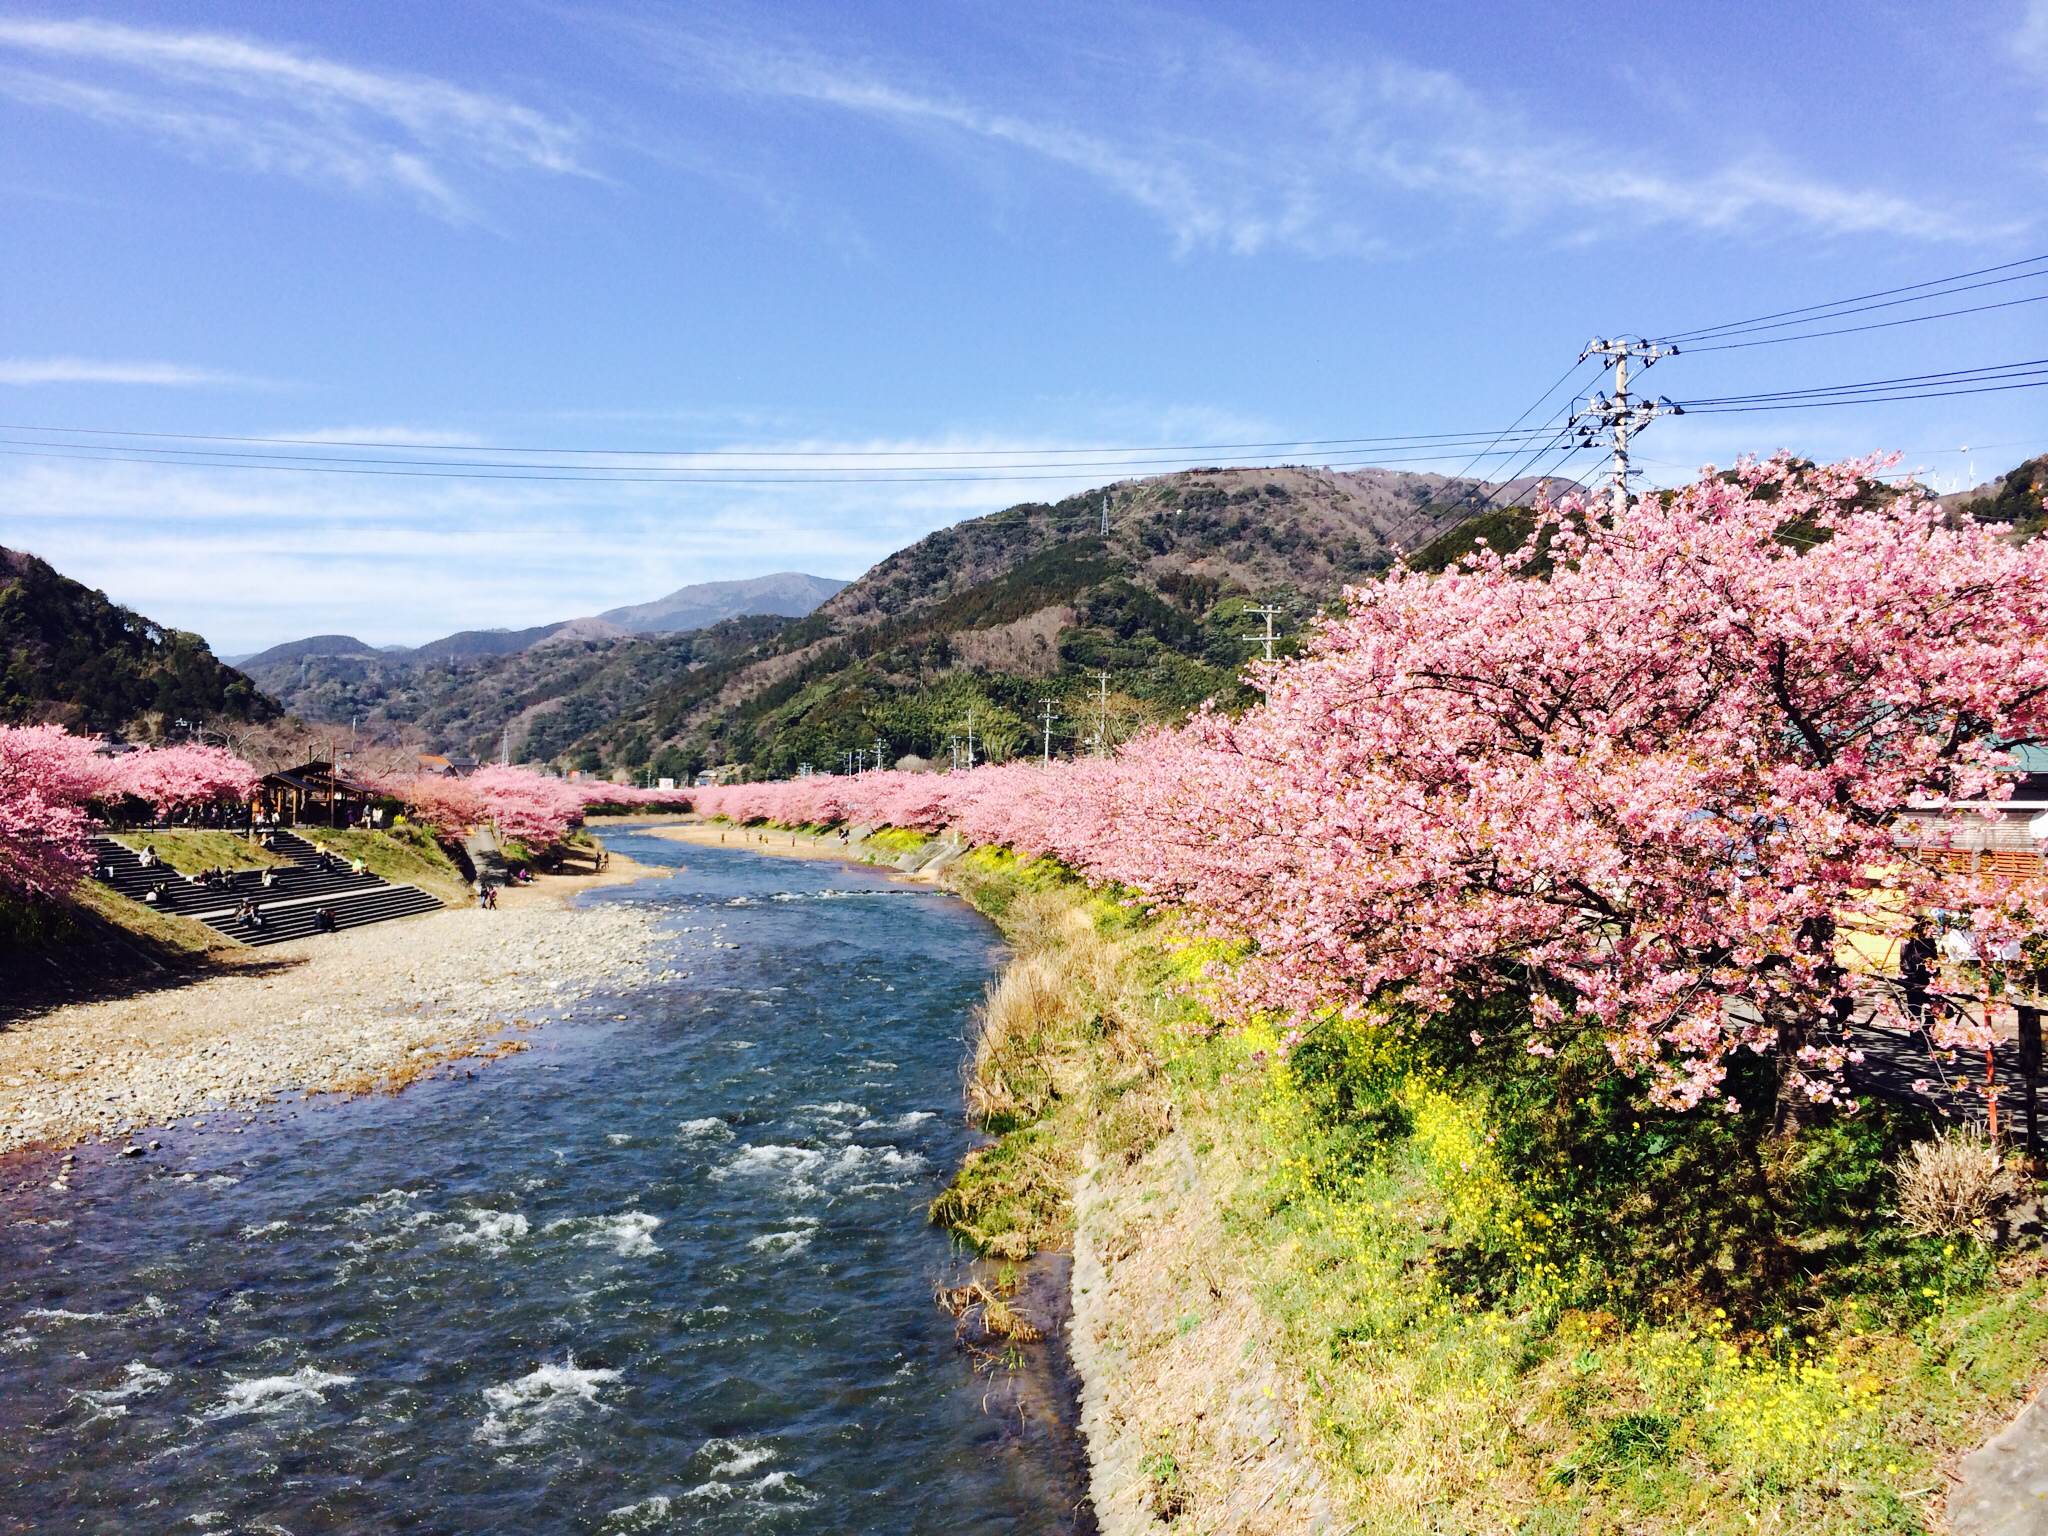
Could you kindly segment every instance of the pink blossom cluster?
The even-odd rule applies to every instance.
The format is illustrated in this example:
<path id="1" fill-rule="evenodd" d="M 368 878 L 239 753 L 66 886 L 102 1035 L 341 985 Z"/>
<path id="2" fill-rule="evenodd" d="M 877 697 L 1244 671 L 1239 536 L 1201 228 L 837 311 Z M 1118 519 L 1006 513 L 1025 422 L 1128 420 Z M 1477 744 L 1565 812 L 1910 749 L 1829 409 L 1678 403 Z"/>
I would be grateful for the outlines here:
<path id="1" fill-rule="evenodd" d="M 244 801 L 260 778 L 252 766 L 224 748 L 185 744 L 106 755 L 98 738 L 74 735 L 56 726 L 0 727 L 0 886 L 21 894 L 48 896 L 66 889 L 88 865 L 89 805 L 132 798 L 147 802 L 158 815 L 199 806 Z"/>
<path id="2" fill-rule="evenodd" d="M 423 775 L 378 781 L 376 787 L 405 803 L 420 818 L 449 835 L 460 835 L 488 825 L 501 839 L 516 840 L 539 850 L 559 844 L 582 819 L 587 807 L 594 804 L 640 804 L 673 808 L 684 800 L 680 793 L 590 781 L 567 781 L 526 768 L 490 766 L 467 777 Z"/>
<path id="3" fill-rule="evenodd" d="M 148 803 L 160 815 L 201 806 L 246 802 L 262 777 L 251 764 L 225 748 L 188 743 L 138 751 L 107 759 L 99 798 L 130 796 Z"/>
<path id="4" fill-rule="evenodd" d="M 54 726 L 0 727 L 0 891 L 31 897 L 49 897 L 68 889 L 88 867 L 89 803 L 97 795 L 105 762 L 94 754 L 97 743 Z"/>
<path id="5" fill-rule="evenodd" d="M 1318 625 L 1300 659 L 1253 668 L 1266 700 L 1237 719 L 1210 712 L 1130 744 L 1109 762 L 997 767 L 946 776 L 885 773 L 699 791 L 700 809 L 743 819 L 896 824 L 1056 855 L 1090 876 L 1128 887 L 1251 949 L 1233 984 L 1237 1003 L 1306 1023 L 1398 998 L 1423 1012 L 1506 990 L 1527 998 L 1539 1056 L 1569 1029 L 1597 1029 L 1615 1063 L 1676 1107 L 1719 1098 L 1729 1051 L 1783 1051 L 1789 1093 L 1824 1100 L 1837 1059 L 1809 1044 L 1842 987 L 1837 942 L 1844 927 L 1896 932 L 1903 915 L 1940 909 L 1972 925 L 1987 956 L 2048 925 L 2041 881 L 1969 871 L 1899 840 L 1898 819 L 1909 804 L 2004 798 L 2010 745 L 2048 738 L 2048 540 L 2017 546 L 1989 528 L 1951 518 L 1919 490 L 1881 501 L 1868 493 L 1876 460 L 1809 469 L 1782 459 L 1751 461 L 1615 515 L 1572 499 L 1539 510 L 1537 536 L 1512 557 L 1483 549 L 1438 577 L 1401 570 L 1348 593 L 1343 613 Z"/>

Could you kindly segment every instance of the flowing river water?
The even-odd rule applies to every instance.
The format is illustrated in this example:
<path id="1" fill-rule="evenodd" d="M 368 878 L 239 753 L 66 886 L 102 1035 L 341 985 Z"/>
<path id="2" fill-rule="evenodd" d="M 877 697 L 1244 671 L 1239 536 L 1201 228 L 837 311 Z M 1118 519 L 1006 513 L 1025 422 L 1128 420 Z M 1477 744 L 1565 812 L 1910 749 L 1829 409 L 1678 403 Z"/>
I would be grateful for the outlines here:
<path id="1" fill-rule="evenodd" d="M 959 1262 L 922 1211 L 970 1143 L 958 1105 L 967 1020 L 1003 952 L 991 927 L 956 899 L 850 868 L 680 845 L 627 832 L 613 846 L 680 873 L 592 896 L 647 906 L 664 933 L 645 985 L 589 1000 L 472 1080 L 427 1082 L 393 1098 L 314 1102 L 168 1134 L 146 1158 L 86 1148 L 68 1182 L 48 1155 L 0 1166 L 0 1531 L 167 1532 L 1043 1532 L 1089 1532 L 1079 1454 L 1055 1392 L 1041 1378 L 978 1378 L 931 1293 Z"/>

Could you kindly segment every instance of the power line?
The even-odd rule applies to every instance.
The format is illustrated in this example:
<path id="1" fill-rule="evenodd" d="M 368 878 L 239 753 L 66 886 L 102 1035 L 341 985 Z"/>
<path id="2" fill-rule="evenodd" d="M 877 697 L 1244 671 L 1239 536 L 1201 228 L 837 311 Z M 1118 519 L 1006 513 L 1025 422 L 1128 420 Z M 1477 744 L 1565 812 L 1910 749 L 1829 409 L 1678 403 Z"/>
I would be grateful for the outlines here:
<path id="1" fill-rule="evenodd" d="M 1055 473 L 1030 472 L 962 473 L 915 472 L 900 474 L 877 472 L 792 474 L 747 477 L 744 473 L 707 478 L 702 471 L 621 473 L 598 467 L 560 473 L 526 469 L 380 468 L 371 460 L 324 459 L 308 463 L 196 457 L 203 450 L 161 450 L 163 454 L 182 452 L 186 457 L 144 456 L 142 450 L 93 452 L 90 445 L 38 446 L 34 440 L 0 439 L 0 456 L 202 469 L 436 479 L 477 482 L 723 486 L 990 484 L 1087 481 L 1091 477 L 1077 469 Z M 1391 463 L 1440 462 L 1441 452 L 1329 460 L 1309 466 L 1290 462 L 1257 462 L 1216 467 L 1221 470 L 1346 469 L 1377 467 Z M 1478 457 L 1510 457 L 1521 452 L 1526 443 L 1482 454 Z M 1148 465 L 1118 466 L 1144 473 Z M 1197 472 L 1182 465 L 1180 472 Z"/>
<path id="2" fill-rule="evenodd" d="M 467 443 L 396 443 L 374 440 L 166 432 L 124 429 L 0 423 L 0 431 L 180 441 L 339 448 L 408 448 L 422 452 L 495 452 L 570 457 L 773 458 L 960 458 L 967 453 L 1022 458 L 1097 453 L 1136 455 L 1411 444 L 1483 439 L 1490 429 L 1471 429 L 1442 433 L 1254 442 L 1128 446 L 956 449 L 723 449 L 532 447 Z"/>
<path id="3" fill-rule="evenodd" d="M 219 463 L 222 468 L 243 462 L 324 466 L 404 466 L 442 470 L 483 469 L 533 472 L 560 471 L 577 478 L 627 472 L 708 483 L 730 482 L 730 477 L 771 472 L 799 483 L 813 477 L 841 477 L 854 483 L 893 471 L 924 476 L 954 471 L 1006 474 L 1011 471 L 1040 470 L 1056 471 L 1036 476 L 1020 474 L 1015 478 L 1070 479 L 1069 471 L 1102 468 L 1120 470 L 1181 470 L 1199 462 L 1179 459 L 1131 460 L 1080 460 L 1056 464 L 1022 465 L 964 462 L 939 465 L 900 465 L 869 468 L 838 466 L 762 466 L 744 467 L 588 465 L 541 461 L 257 452 L 223 448 L 154 447 L 141 445 L 76 443 L 42 438 L 0 437 L 0 445 L 46 448 L 97 454 L 118 452 L 149 457 L 141 461 Z M 1476 440 L 1495 444 L 1510 433 L 1498 433 L 1491 439 L 1463 438 L 1455 445 L 1460 448 Z M 1438 450 L 1412 457 L 1433 460 L 1445 456 Z"/>
<path id="4" fill-rule="evenodd" d="M 1937 289 L 1969 279 L 2048 262 L 2048 254 L 2031 257 L 1902 286 L 1847 297 L 1823 303 L 1782 310 L 1745 319 L 1671 333 L 1658 339 L 1681 342 L 1693 338 L 1749 327 L 1791 316 L 1809 315 L 1816 319 L 1825 318 L 1815 312 L 1840 309 L 1844 306 L 1929 289 Z M 1925 294 L 1926 298 L 1940 297 L 1940 294 Z M 2020 280 L 2013 278 L 2000 281 Z"/>
<path id="5" fill-rule="evenodd" d="M 1526 438 L 1544 434 L 1569 407 L 1569 400 L 1539 426 L 1526 432 L 1519 431 L 1522 421 L 1539 408 L 1579 371 L 1588 359 L 1582 354 L 1498 436 L 1473 455 L 1446 484 L 1469 478 L 1473 469 L 1483 457 L 1512 457 L 1527 445 Z M 1483 483 L 1474 482 L 1466 487 L 1446 510 L 1453 511 L 1470 504 L 1473 492 L 1484 489 Z M 1494 450 L 1499 441 L 1511 433 L 1524 438 L 1524 442 L 1505 454 L 1496 454 Z M 1517 478 L 1513 473 L 1500 480 L 1497 490 L 1487 494 L 1480 507 L 1482 513 L 1490 508 L 1493 497 Z M 1557 434 L 1553 431 L 1544 439 L 1542 452 L 1555 442 Z M 1419 511 L 1428 512 L 1440 504 L 1433 497 Z"/>
<path id="6" fill-rule="evenodd" d="M 1889 394 L 1802 400 L 1785 400 L 1745 405 L 1681 405 L 1686 414 L 1717 414 L 1817 408 L 1853 404 L 1884 403 L 2012 391 L 2048 386 L 2048 375 L 2025 382 Z"/>
<path id="7" fill-rule="evenodd" d="M 1716 397 L 1704 397 L 1688 404 L 1721 404 L 1897 387 L 1913 384 L 1988 379 L 2048 367 L 2048 357 L 2009 363 L 1866 381 L 1858 383 Z"/>
<path id="8" fill-rule="evenodd" d="M 1921 323 L 1938 319 L 1985 312 L 2048 300 L 2048 292 L 2017 299 L 1847 327 L 1741 341 L 1683 346 L 1686 355 L 1722 350 L 1743 349 Z"/>
<path id="9" fill-rule="evenodd" d="M 1921 303 L 1962 293 L 2023 281 L 2036 280 L 2048 275 L 2048 270 L 2035 270 L 1976 283 L 1955 286 L 1931 293 L 1836 309 L 1829 313 L 1779 321 L 1773 323 L 1724 328 L 1712 334 L 1715 338 L 1788 328 L 1906 305 Z"/>

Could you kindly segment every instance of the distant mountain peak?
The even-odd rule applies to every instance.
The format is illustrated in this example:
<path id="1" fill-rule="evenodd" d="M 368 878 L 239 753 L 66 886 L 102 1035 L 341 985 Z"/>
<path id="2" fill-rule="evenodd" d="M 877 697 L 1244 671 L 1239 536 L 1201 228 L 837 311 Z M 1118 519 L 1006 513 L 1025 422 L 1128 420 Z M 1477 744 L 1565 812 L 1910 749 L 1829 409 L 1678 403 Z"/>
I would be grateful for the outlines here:
<path id="1" fill-rule="evenodd" d="M 849 584 L 845 581 L 786 571 L 753 578 L 695 583 L 649 602 L 620 607 L 600 613 L 596 618 L 626 631 L 640 633 L 667 633 L 704 627 L 723 618 L 747 614 L 764 614 L 803 618 Z"/>
<path id="2" fill-rule="evenodd" d="M 794 572 L 780 572 L 760 577 L 693 584 L 651 601 L 595 615 L 524 628 L 479 628 L 454 633 L 415 647 L 370 645 L 351 635 L 323 635 L 287 642 L 245 658 L 244 666 L 293 711 L 311 720 L 342 720 L 390 707 L 403 719 L 421 706 L 419 684 L 430 675 L 470 678 L 480 690 L 495 686 L 484 669 L 529 654 L 549 663 L 639 636 L 664 636 L 705 629 L 742 616 L 802 618 L 845 586 L 845 582 Z"/>

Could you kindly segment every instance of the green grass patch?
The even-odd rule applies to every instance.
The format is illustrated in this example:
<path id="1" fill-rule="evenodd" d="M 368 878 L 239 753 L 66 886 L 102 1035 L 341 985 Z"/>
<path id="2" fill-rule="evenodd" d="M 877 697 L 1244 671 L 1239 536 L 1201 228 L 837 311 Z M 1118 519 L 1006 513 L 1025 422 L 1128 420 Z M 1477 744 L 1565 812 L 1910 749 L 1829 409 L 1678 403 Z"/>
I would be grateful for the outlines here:
<path id="1" fill-rule="evenodd" d="M 305 834 L 316 846 L 325 848 L 344 859 L 361 858 L 369 872 L 390 882 L 417 886 L 449 904 L 465 904 L 472 898 L 468 883 L 429 830 L 416 824 L 384 831 L 347 829 Z"/>
<path id="2" fill-rule="evenodd" d="M 896 855 L 913 854 L 922 851 L 934 839 L 928 834 L 905 828 L 887 827 L 872 833 L 864 840 L 866 846 Z"/>
<path id="3" fill-rule="evenodd" d="M 290 862 L 284 856 L 267 850 L 241 832 L 218 830 L 188 830 L 180 829 L 116 834 L 115 840 L 138 853 L 146 846 L 154 847 L 159 857 L 171 870 L 183 874 L 197 874 L 213 868 L 225 868 L 231 871 L 261 868 Z"/>
<path id="4" fill-rule="evenodd" d="M 158 910 L 154 907 L 128 899 L 95 882 L 84 881 L 73 891 L 72 899 L 79 908 L 102 918 L 151 945 L 184 957 L 231 953 L 243 947 L 197 919 Z"/>
<path id="5" fill-rule="evenodd" d="M 1164 919 L 1007 850 L 975 849 L 955 866 L 958 888 L 1001 925 L 1020 955 L 1002 1036 L 978 1049 L 969 1102 L 994 1139 L 971 1156 L 932 1213 L 978 1250 L 1003 1255 L 1065 1241 L 1072 1165 L 1088 1139 L 1104 1157 L 1139 1156 L 1163 1134 L 1183 1135 L 1224 1208 L 1225 1250 L 1186 1257 L 1246 1273 L 1280 1341 L 1282 1371 L 1303 1388 L 1306 1432 L 1358 1528 L 1389 1532 L 1635 1533 L 1665 1536 L 1783 1530 L 1825 1536 L 1934 1530 L 1946 1466 L 2011 1416 L 2048 1364 L 2048 1260 L 1904 1234 L 1891 1210 L 1890 1160 L 1927 1125 L 1877 1102 L 1776 1144 L 1743 1112 L 1681 1116 L 1654 1110 L 1601 1070 L 1591 1042 L 1568 1042 L 1554 1060 L 1471 1045 L 1474 1020 L 1324 1022 L 1289 1053 L 1270 1026 L 1217 1027 L 1203 1000 L 1210 967 L 1233 959 L 1229 946 L 1186 940 Z M 1163 1461 L 1147 1472 L 1170 1506 L 1172 1479 Z M 1767 1114 L 1770 1094 L 1739 1081 L 1740 1096 Z"/>

